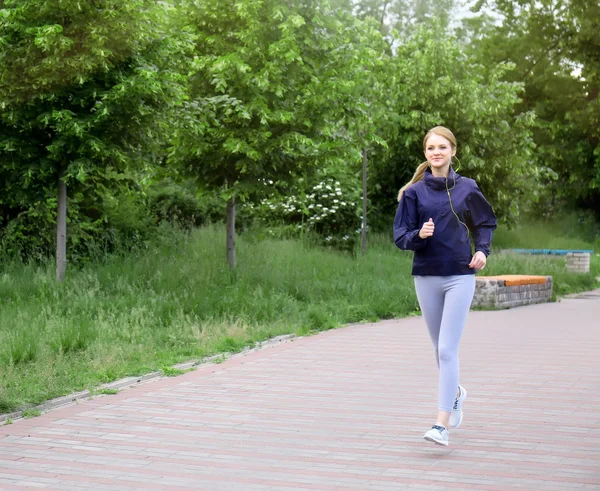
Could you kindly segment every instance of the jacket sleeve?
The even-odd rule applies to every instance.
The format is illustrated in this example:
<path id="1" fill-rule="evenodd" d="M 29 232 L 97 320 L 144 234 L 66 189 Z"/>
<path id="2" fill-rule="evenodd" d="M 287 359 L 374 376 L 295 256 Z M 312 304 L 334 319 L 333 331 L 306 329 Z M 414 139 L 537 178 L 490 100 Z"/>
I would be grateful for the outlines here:
<path id="1" fill-rule="evenodd" d="M 492 234 L 497 226 L 497 220 L 492 207 L 485 198 L 476 183 L 468 198 L 468 202 L 469 224 L 474 237 L 475 250 L 483 252 L 487 257 L 490 253 L 490 247 L 492 239 Z"/>
<path id="2" fill-rule="evenodd" d="M 417 250 L 423 248 L 426 244 L 426 240 L 418 236 L 421 226 L 419 220 L 417 208 L 416 197 L 411 194 L 407 191 L 400 200 L 394 220 L 394 241 L 398 248 L 405 250 Z"/>

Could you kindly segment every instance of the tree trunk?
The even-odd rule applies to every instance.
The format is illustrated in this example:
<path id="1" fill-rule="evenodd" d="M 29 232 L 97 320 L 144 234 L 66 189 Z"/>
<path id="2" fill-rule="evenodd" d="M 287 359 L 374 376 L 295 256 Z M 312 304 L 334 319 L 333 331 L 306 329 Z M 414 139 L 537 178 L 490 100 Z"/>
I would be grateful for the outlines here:
<path id="1" fill-rule="evenodd" d="M 57 184 L 58 190 L 57 217 L 56 272 L 57 282 L 61 282 L 65 279 L 66 265 L 66 232 L 67 210 L 67 188 L 63 179 L 64 173 L 64 168 L 59 168 Z"/>
<path id="2" fill-rule="evenodd" d="M 227 260 L 229 265 L 232 269 L 236 269 L 235 244 L 235 198 L 231 197 L 227 202 L 227 208 L 226 229 L 227 237 L 226 241 L 227 255 Z"/>
<path id="3" fill-rule="evenodd" d="M 365 255 L 367 247 L 367 149 L 363 147 L 363 159 L 362 174 L 363 194 L 362 227 L 362 254 Z"/>
<path id="4" fill-rule="evenodd" d="M 380 32 L 383 33 L 383 28 L 385 24 L 385 18 L 388 5 L 390 3 L 389 1 L 385 1 L 383 5 L 380 22 Z"/>

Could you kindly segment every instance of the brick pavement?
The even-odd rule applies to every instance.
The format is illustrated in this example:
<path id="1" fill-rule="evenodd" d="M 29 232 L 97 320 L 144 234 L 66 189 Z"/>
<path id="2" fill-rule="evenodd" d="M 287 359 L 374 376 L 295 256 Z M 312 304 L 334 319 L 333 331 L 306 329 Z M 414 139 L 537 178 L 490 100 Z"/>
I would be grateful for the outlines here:
<path id="1" fill-rule="evenodd" d="M 500 311 L 471 312 L 461 348 L 462 380 L 469 393 L 462 427 L 450 432 L 450 447 L 444 448 L 422 440 L 422 434 L 432 425 L 436 410 L 436 366 L 421 317 L 342 328 L 237 356 L 221 364 L 206 365 L 184 375 L 146 383 L 111 396 L 102 396 L 0 427 L 0 490 L 28 489 L 125 491 L 129 490 L 286 491 L 321 490 L 351 491 L 528 489 L 533 490 L 600 489 L 600 290 L 583 298 Z"/>

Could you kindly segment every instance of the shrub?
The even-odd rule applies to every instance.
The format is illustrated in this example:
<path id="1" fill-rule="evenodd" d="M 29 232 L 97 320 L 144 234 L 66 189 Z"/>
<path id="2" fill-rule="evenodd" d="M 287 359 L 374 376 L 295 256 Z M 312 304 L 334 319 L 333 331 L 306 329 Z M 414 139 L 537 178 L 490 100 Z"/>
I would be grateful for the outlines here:
<path id="1" fill-rule="evenodd" d="M 78 193 L 69 197 L 67 208 L 67 242 L 68 260 L 74 264 L 120 249 L 129 250 L 137 248 L 150 237 L 155 229 L 156 221 L 149 212 L 143 196 L 139 191 L 124 186 L 113 190 L 102 189 L 87 193 Z M 19 257 L 26 261 L 41 261 L 54 256 L 56 244 L 56 198 L 50 196 L 20 209 L 3 209 L 4 220 L 0 225 L 0 246 L 7 257 Z"/>
<path id="2" fill-rule="evenodd" d="M 283 226 L 286 232 L 295 231 L 297 235 L 304 233 L 315 234 L 320 244 L 326 246 L 345 251 L 354 251 L 361 225 L 360 210 L 361 206 L 360 195 L 361 191 L 358 183 L 350 177 L 345 179 L 328 176 L 323 176 L 318 182 L 306 185 L 306 189 L 301 189 L 288 196 L 284 196 L 274 193 L 256 204 L 248 203 L 243 206 L 243 213 L 250 215 L 262 226 Z M 265 183 L 272 186 L 272 181 Z M 304 185 L 304 180 L 299 182 Z"/>
<path id="3" fill-rule="evenodd" d="M 55 219 L 56 221 L 56 204 L 42 201 L 33 204 L 30 208 L 20 210 L 6 208 L 2 210 L 3 218 L 0 224 L 0 247 L 4 255 L 10 257 L 20 257 L 26 260 L 43 260 L 52 254 L 56 233 Z"/>
<path id="4" fill-rule="evenodd" d="M 159 222 L 167 221 L 173 224 L 179 225 L 187 229 L 202 225 L 205 219 L 201 211 L 200 202 L 192 192 L 186 188 L 180 185 L 172 183 L 155 185 L 148 190 L 148 197 L 150 210 Z"/>

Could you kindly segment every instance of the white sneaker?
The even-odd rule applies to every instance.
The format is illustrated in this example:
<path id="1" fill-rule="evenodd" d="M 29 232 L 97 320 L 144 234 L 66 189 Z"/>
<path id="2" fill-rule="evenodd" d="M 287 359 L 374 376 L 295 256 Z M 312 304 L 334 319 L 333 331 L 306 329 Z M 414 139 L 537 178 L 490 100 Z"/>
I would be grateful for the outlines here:
<path id="1" fill-rule="evenodd" d="M 449 423 L 450 426 L 455 428 L 459 427 L 462 421 L 463 417 L 462 405 L 467 396 L 467 392 L 463 387 L 459 385 L 460 394 L 458 398 L 456 398 L 454 403 L 453 410 L 450 416 Z"/>
<path id="2" fill-rule="evenodd" d="M 438 425 L 434 425 L 430 430 L 425 433 L 424 438 L 425 440 L 430 441 L 443 446 L 448 446 L 449 442 L 449 434 L 446 428 Z"/>

